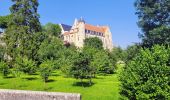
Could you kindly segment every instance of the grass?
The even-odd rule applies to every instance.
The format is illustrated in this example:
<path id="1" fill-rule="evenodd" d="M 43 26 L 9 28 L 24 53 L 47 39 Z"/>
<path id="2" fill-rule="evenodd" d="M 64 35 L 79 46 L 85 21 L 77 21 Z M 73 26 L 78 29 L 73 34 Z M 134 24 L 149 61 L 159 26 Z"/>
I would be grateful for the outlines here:
<path id="1" fill-rule="evenodd" d="M 84 80 L 85 84 L 84 82 L 83 87 L 79 80 L 77 80 L 73 78 L 67 78 L 59 71 L 56 72 L 55 71 L 49 79 L 49 82 L 45 85 L 43 81 L 42 83 L 42 80 L 39 75 L 26 75 L 24 74 L 17 78 L 10 77 L 6 78 L 2 78 L 4 77 L 0 76 L 0 88 L 3 89 L 13 89 L 24 90 L 43 91 L 61 92 L 76 93 L 80 93 L 82 96 L 82 100 L 118 100 L 119 96 L 119 84 L 120 84 L 118 80 L 117 74 L 107 75 L 105 76 L 99 75 L 94 79 L 92 80 L 94 84 L 91 86 L 89 86 L 86 84 L 87 80 Z"/>

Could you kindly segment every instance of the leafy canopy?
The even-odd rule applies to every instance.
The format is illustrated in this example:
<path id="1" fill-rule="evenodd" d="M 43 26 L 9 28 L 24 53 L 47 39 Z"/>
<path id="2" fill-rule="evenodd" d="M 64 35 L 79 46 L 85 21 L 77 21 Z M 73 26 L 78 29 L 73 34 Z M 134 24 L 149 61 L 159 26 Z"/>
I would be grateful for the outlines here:
<path id="1" fill-rule="evenodd" d="M 155 44 L 168 44 L 169 46 L 170 40 L 169 41 L 170 35 L 169 36 L 170 27 L 170 12 L 170 0 L 136 0 L 135 5 L 137 12 L 136 10 L 136 15 L 137 13 L 139 19 L 138 24 L 141 29 L 142 29 L 143 33 L 144 34 L 140 34 L 142 39 L 142 45 L 146 47 L 151 47 Z"/>
<path id="2" fill-rule="evenodd" d="M 89 37 L 91 38 L 86 38 L 84 41 L 84 47 L 90 47 L 98 49 L 103 49 L 103 42 L 101 41 L 102 40 L 97 37 Z"/>
<path id="3" fill-rule="evenodd" d="M 170 84 L 169 80 L 170 64 L 169 65 L 170 59 L 170 48 L 167 49 L 165 46 L 154 45 L 151 49 L 141 49 L 139 53 L 131 60 L 130 60 L 124 68 L 120 77 L 121 83 L 122 83 L 121 88 L 121 94 L 123 99 L 127 98 L 131 100 L 144 99 L 145 99 L 168 100 L 170 97 L 169 90 L 170 92 Z"/>
<path id="4" fill-rule="evenodd" d="M 59 25 L 58 24 L 48 23 L 44 26 L 43 25 L 43 30 L 49 34 L 50 35 L 54 36 L 59 37 L 61 33 L 61 29 Z"/>

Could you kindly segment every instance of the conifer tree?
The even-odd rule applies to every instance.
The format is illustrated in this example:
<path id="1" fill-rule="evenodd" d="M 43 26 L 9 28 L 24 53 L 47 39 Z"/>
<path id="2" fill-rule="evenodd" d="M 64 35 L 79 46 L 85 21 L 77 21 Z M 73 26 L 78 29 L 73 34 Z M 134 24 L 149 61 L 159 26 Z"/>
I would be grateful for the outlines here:
<path id="1" fill-rule="evenodd" d="M 145 47 L 151 47 L 155 44 L 160 44 L 169 45 L 170 43 L 170 34 L 169 36 L 170 28 L 170 0 L 136 0 L 135 5 L 137 12 L 136 10 L 136 15 L 137 13 L 139 19 L 138 24 L 139 26 L 142 30 L 143 34 L 140 34 L 140 36 L 142 39 L 142 45 Z"/>
<path id="2" fill-rule="evenodd" d="M 14 60 L 16 56 L 22 56 L 20 57 L 27 56 L 28 56 L 29 59 L 33 59 L 34 57 L 33 52 L 35 52 L 35 50 L 34 50 L 36 45 L 34 46 L 33 47 L 34 41 L 32 40 L 36 40 L 34 38 L 34 34 L 35 36 L 37 32 L 41 31 L 41 26 L 39 20 L 39 16 L 37 13 L 38 4 L 38 0 L 12 0 L 13 4 L 14 3 L 10 9 L 12 16 L 12 20 L 11 20 L 5 33 L 5 40 L 7 47 L 7 51 L 8 55 L 10 55 Z"/>

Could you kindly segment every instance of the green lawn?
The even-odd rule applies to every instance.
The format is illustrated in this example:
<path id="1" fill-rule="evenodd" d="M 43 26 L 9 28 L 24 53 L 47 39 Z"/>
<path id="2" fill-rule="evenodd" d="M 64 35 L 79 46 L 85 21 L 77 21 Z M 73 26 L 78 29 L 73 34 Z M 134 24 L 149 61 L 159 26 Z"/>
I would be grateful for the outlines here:
<path id="1" fill-rule="evenodd" d="M 82 99 L 85 100 L 118 100 L 119 96 L 119 82 L 117 78 L 117 74 L 102 76 L 98 75 L 95 79 L 93 79 L 94 84 L 91 86 L 86 86 L 82 87 L 81 84 L 78 83 L 81 81 L 71 78 L 65 78 L 59 71 L 52 74 L 54 75 L 49 78 L 49 81 L 45 86 L 41 79 L 39 75 L 22 75 L 18 78 L 13 78 L 11 77 L 3 79 L 1 75 L 0 78 L 0 88 L 3 89 L 14 89 L 25 90 L 44 91 L 64 92 L 76 93 L 80 93 L 82 95 Z M 86 79 L 85 81 L 87 81 Z"/>

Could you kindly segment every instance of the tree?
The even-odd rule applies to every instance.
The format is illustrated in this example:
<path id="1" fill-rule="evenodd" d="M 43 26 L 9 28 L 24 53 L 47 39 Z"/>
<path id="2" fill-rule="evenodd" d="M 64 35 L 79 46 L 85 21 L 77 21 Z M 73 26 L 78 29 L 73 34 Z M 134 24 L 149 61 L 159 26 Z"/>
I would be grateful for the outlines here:
<path id="1" fill-rule="evenodd" d="M 58 24 L 48 23 L 44 26 L 43 25 L 43 30 L 49 34 L 53 36 L 60 37 L 61 31 L 61 29 L 59 25 Z"/>
<path id="2" fill-rule="evenodd" d="M 54 65 L 53 61 L 47 60 L 48 61 L 43 61 L 45 62 L 41 63 L 40 68 L 40 74 L 42 78 L 45 83 L 49 81 L 48 80 L 49 77 L 52 73 Z"/>
<path id="3" fill-rule="evenodd" d="M 41 30 L 41 25 L 39 21 L 39 16 L 37 12 L 38 8 L 37 10 L 39 4 L 38 1 L 39 0 L 12 0 L 13 3 L 14 1 L 14 3 L 10 9 L 11 12 L 13 17 L 12 16 L 12 20 L 11 24 L 13 25 L 17 25 L 19 27 L 24 28 L 24 26 L 27 30 L 27 33 L 32 34 L 38 32 L 42 31 Z"/>
<path id="4" fill-rule="evenodd" d="M 59 38 L 55 37 L 50 37 L 46 39 L 42 42 L 38 51 L 39 60 L 42 62 L 48 60 L 56 60 L 62 56 L 62 55 L 61 51 L 62 53 L 64 46 L 63 48 L 63 43 L 62 42 Z"/>
<path id="5" fill-rule="evenodd" d="M 23 57 L 26 56 L 28 57 L 31 56 L 29 59 L 33 59 L 32 55 L 34 50 L 32 47 L 34 34 L 41 31 L 41 26 L 39 20 L 39 16 L 37 13 L 38 1 L 36 0 L 12 0 L 13 4 L 11 8 L 10 9 L 12 15 L 12 19 L 11 19 L 7 29 L 6 28 L 5 35 L 5 41 L 7 48 L 7 55 L 8 55 L 14 60 L 18 55 Z"/>
<path id="6" fill-rule="evenodd" d="M 2 73 L 3 77 L 6 77 L 9 73 L 9 66 L 3 61 L 1 61 L 0 64 L 0 73 Z"/>
<path id="7" fill-rule="evenodd" d="M 71 76 L 72 74 L 74 78 L 82 80 L 80 81 L 83 82 L 83 79 L 89 79 L 89 83 L 91 86 L 92 82 L 91 80 L 92 78 L 92 70 L 90 66 L 90 61 L 89 56 L 81 52 L 81 54 L 80 52 L 77 58 L 76 58 L 74 62 L 74 67 L 73 65 L 70 69 Z"/>
<path id="8" fill-rule="evenodd" d="M 0 27 L 1 29 L 5 29 L 8 28 L 8 25 L 12 18 L 12 15 L 7 15 L 5 16 L 0 16 Z"/>
<path id="9" fill-rule="evenodd" d="M 170 27 L 168 26 L 162 26 L 157 28 L 156 28 L 151 31 L 150 30 L 150 35 L 148 36 L 149 40 L 148 39 L 144 39 L 144 43 L 145 42 L 149 45 L 159 44 L 163 44 L 167 46 L 170 44 L 170 34 L 169 36 L 170 32 Z"/>
<path id="10" fill-rule="evenodd" d="M 70 76 L 70 72 L 69 72 L 71 67 L 74 66 L 74 62 L 78 55 L 77 51 L 77 47 L 76 49 L 75 45 L 71 44 L 70 45 L 68 48 L 67 46 L 65 47 L 64 48 L 62 51 L 63 52 L 59 52 L 63 55 L 58 59 L 58 63 L 61 65 L 59 65 L 62 72 L 66 74 L 67 77 Z"/>
<path id="11" fill-rule="evenodd" d="M 98 51 L 98 52 L 94 54 L 92 61 L 91 59 L 91 64 L 92 68 L 95 68 L 97 70 L 94 70 L 94 72 L 106 74 L 110 74 L 114 72 L 115 67 L 111 62 L 111 60 L 108 55 L 106 51 L 102 50 L 104 51 Z"/>
<path id="12" fill-rule="evenodd" d="M 139 52 L 141 48 L 140 45 L 136 44 L 133 44 L 135 45 L 128 46 L 125 51 L 124 56 L 124 61 L 127 62 L 133 59 Z"/>
<path id="13" fill-rule="evenodd" d="M 142 45 L 145 47 L 151 47 L 155 44 L 168 44 L 170 43 L 169 39 L 170 37 L 169 33 L 170 27 L 169 28 L 170 22 L 170 17 L 169 19 L 170 13 L 170 1 L 168 0 L 136 0 L 135 5 L 137 12 L 136 10 L 136 15 L 137 13 L 139 19 L 138 24 L 141 29 L 142 29 L 143 33 L 144 34 L 140 34 L 140 36 L 142 39 Z M 160 40 L 162 41 L 159 41 Z"/>
<path id="14" fill-rule="evenodd" d="M 26 56 L 22 57 L 20 57 L 20 56 L 16 58 L 16 62 L 15 66 L 18 70 L 27 74 L 34 74 L 36 72 L 37 68 L 35 62 L 32 60 L 27 58 Z"/>
<path id="15" fill-rule="evenodd" d="M 170 48 L 167 49 L 165 46 L 154 45 L 151 49 L 141 49 L 137 55 L 131 60 L 130 60 L 124 68 L 120 77 L 121 85 L 121 91 L 122 99 L 137 100 L 142 100 L 140 99 L 146 100 L 144 99 L 151 100 L 149 99 L 160 100 L 168 100 L 170 97 L 169 90 L 170 92 L 170 83 L 169 79 L 170 71 L 170 63 L 169 65 L 170 59 Z"/>
<path id="16" fill-rule="evenodd" d="M 86 38 L 84 41 L 84 47 L 93 47 L 91 48 L 101 49 L 99 50 L 103 49 L 103 42 L 97 37 L 89 37 L 91 38 Z"/>
<path id="17" fill-rule="evenodd" d="M 114 47 L 112 50 L 111 55 L 112 53 L 112 57 L 113 55 L 116 59 L 117 57 L 117 60 L 123 60 L 124 56 L 124 53 L 121 47 Z"/>
<path id="18" fill-rule="evenodd" d="M 117 68 L 117 63 L 125 62 L 126 54 L 125 50 L 124 50 L 120 47 L 114 47 L 111 52 L 108 52 L 108 54 L 110 61 L 114 67 L 115 71 Z"/>

